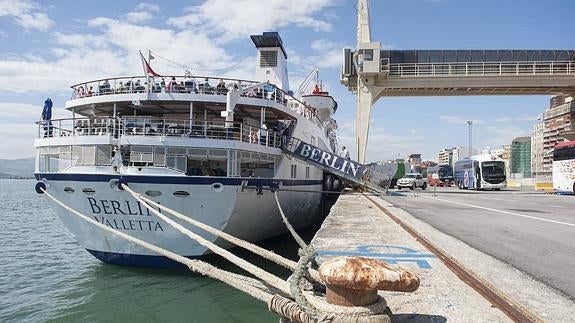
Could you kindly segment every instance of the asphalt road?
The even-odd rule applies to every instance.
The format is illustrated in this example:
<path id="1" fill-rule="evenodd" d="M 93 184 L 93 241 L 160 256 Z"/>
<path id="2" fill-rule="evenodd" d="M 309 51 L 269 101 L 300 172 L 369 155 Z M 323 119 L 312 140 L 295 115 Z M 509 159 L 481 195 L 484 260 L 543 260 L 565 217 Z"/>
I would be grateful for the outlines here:
<path id="1" fill-rule="evenodd" d="M 407 190 L 400 191 L 392 190 L 392 195 L 382 198 L 431 225 L 441 231 L 454 237 L 523 271 L 551 287 L 561 291 L 571 298 L 575 300 L 575 196 L 548 195 L 538 192 L 506 189 L 502 191 L 480 191 L 460 190 L 454 187 L 437 189 L 435 196 L 432 188 L 425 191 L 416 190 L 416 197 L 413 191 Z"/>

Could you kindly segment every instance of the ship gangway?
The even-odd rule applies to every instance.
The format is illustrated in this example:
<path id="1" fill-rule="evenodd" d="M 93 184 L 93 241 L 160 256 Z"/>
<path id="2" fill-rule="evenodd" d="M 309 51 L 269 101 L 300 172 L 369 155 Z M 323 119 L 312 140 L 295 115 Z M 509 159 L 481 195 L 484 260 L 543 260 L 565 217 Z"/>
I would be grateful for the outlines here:
<path id="1" fill-rule="evenodd" d="M 386 194 L 386 189 L 379 184 L 389 181 L 390 175 L 380 172 L 377 168 L 372 165 L 365 165 L 353 160 L 342 157 L 296 138 L 285 136 L 282 145 L 282 149 L 287 155 L 298 159 L 313 165 L 328 173 L 336 176 L 351 186 L 359 186 L 363 188 L 379 194 Z"/>

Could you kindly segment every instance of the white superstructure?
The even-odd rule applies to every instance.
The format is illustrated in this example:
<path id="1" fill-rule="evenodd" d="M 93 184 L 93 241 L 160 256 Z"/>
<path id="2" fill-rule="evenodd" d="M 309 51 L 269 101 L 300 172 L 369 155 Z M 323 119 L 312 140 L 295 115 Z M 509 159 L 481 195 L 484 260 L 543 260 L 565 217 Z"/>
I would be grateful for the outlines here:
<path id="1" fill-rule="evenodd" d="M 182 255 L 192 257 L 204 254 L 206 250 L 151 214 L 117 184 L 123 183 L 159 203 L 240 238 L 253 241 L 282 233 L 285 229 L 272 193 L 255 187 L 281 187 L 278 195 L 284 211 L 295 227 L 303 227 L 319 219 L 321 194 L 294 192 L 288 190 L 321 191 L 325 176 L 322 170 L 284 154 L 281 147 L 283 137 L 292 136 L 337 154 L 334 121 L 330 118 L 319 119 L 315 109 L 288 94 L 283 44 L 276 32 L 251 37 L 259 52 L 275 50 L 283 63 L 266 73 L 271 62 L 257 59 L 261 72 L 257 81 L 195 76 L 139 76 L 102 79 L 74 85 L 72 98 L 66 103 L 66 108 L 73 112 L 73 118 L 38 122 L 36 177 L 60 201 L 108 226 Z M 61 220 L 83 247 L 104 262 L 126 265 L 164 265 L 167 260 L 80 220 L 57 205 L 52 204 Z M 205 235 L 208 239 L 220 243 L 213 236 Z"/>

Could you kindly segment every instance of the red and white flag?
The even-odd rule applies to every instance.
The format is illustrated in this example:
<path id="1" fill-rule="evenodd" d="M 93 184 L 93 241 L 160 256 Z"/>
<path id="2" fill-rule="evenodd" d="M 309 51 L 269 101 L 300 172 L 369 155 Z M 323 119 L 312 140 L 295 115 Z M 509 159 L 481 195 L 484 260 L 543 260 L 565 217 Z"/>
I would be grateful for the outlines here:
<path id="1" fill-rule="evenodd" d="M 161 76 L 154 71 L 146 60 L 140 50 L 140 54 L 142 62 L 143 69 L 145 74 L 149 76 L 159 77 Z"/>

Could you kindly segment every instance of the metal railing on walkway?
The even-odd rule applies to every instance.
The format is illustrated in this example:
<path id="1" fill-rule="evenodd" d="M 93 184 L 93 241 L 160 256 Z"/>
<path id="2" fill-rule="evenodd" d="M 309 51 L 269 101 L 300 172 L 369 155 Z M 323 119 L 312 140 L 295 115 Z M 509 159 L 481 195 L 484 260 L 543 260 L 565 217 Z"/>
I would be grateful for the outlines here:
<path id="1" fill-rule="evenodd" d="M 475 62 L 457 63 L 410 63 L 382 65 L 382 72 L 388 72 L 389 77 L 431 77 L 462 76 L 520 76 L 557 75 L 571 75 L 575 74 L 575 62 L 569 61 L 560 62 L 554 61 L 548 62 L 536 61 L 524 62 Z"/>

